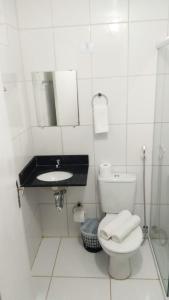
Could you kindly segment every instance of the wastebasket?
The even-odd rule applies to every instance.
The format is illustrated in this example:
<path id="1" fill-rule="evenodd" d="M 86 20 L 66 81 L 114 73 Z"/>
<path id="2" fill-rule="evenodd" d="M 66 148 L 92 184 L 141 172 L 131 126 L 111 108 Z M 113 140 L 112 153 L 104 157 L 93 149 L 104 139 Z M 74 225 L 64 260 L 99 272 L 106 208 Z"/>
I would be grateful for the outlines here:
<path id="1" fill-rule="evenodd" d="M 99 223 L 97 219 L 93 219 L 87 218 L 83 224 L 82 224 L 80 228 L 81 236 L 83 241 L 84 247 L 87 251 L 95 253 L 101 251 L 102 249 L 97 236 L 98 227 Z"/>

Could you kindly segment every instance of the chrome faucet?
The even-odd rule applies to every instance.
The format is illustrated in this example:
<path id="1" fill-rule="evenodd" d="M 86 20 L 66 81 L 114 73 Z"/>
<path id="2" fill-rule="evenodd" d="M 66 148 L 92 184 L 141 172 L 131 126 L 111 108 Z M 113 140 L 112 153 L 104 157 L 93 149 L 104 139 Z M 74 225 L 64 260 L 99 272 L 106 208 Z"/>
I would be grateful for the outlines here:
<path id="1" fill-rule="evenodd" d="M 57 161 L 56 168 L 60 168 L 59 167 L 61 163 L 61 160 L 59 158 L 58 160 L 57 158 L 56 163 Z"/>

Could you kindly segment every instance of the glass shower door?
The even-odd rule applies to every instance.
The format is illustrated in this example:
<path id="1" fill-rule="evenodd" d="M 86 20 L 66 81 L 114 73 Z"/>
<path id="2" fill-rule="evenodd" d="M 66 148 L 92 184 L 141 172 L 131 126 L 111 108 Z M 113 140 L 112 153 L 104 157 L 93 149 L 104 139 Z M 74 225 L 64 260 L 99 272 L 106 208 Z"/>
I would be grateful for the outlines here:
<path id="1" fill-rule="evenodd" d="M 154 132 L 153 151 L 152 183 L 152 192 L 151 215 L 150 235 L 152 246 L 154 250 L 164 287 L 167 295 L 169 296 L 169 46 L 162 46 L 158 51 L 157 77 L 156 84 L 156 93 L 155 116 Z"/>

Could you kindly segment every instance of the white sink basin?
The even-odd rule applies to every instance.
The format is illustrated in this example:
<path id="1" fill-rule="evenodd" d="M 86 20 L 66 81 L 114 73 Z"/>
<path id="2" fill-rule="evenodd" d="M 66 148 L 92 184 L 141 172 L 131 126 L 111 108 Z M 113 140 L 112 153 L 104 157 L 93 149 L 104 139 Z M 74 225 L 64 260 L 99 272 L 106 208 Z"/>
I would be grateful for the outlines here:
<path id="1" fill-rule="evenodd" d="M 43 173 L 43 174 L 37 176 L 37 179 L 41 181 L 51 182 L 62 181 L 70 178 L 74 175 L 73 174 L 69 172 L 59 171 L 54 171 L 52 172 Z"/>

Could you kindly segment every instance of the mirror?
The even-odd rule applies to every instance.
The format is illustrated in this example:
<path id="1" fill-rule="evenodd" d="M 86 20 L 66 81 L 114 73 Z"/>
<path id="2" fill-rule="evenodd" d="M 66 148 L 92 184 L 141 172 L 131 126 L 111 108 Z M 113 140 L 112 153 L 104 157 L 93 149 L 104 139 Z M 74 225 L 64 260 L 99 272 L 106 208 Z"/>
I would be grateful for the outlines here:
<path id="1" fill-rule="evenodd" d="M 75 70 L 71 70 L 69 71 L 64 71 L 42 72 L 36 72 L 32 73 L 32 79 L 33 89 L 35 104 L 35 109 L 38 126 L 75 126 L 79 125 L 79 115 L 78 98 L 77 79 L 77 75 Z"/>

